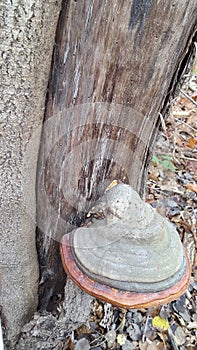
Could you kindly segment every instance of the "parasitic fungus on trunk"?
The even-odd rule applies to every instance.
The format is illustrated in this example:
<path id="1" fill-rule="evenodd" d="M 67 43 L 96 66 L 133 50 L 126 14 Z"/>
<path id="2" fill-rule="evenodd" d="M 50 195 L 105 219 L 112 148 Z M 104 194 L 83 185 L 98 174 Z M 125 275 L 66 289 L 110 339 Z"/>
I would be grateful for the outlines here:
<path id="1" fill-rule="evenodd" d="M 150 307 L 167 303 L 179 297 L 187 288 L 190 278 L 190 264 L 175 227 L 165 218 L 158 213 L 148 204 L 142 201 L 138 194 L 128 185 L 122 183 L 110 189 L 104 194 L 91 211 L 92 219 L 91 225 L 80 227 L 70 233 L 63 236 L 60 247 L 62 260 L 65 271 L 76 284 L 86 292 L 100 299 L 121 307 L 130 308 Z"/>

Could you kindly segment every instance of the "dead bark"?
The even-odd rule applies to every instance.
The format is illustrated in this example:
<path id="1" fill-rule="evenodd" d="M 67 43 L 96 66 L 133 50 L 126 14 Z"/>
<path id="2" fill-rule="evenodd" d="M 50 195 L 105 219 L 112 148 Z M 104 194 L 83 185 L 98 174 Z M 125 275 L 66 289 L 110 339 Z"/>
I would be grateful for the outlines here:
<path id="1" fill-rule="evenodd" d="M 190 1 L 149 1 L 101 1 L 88 0 L 84 1 L 66 1 L 63 6 L 58 25 L 46 107 L 45 120 L 38 170 L 38 247 L 43 278 L 40 293 L 43 297 L 40 303 L 46 306 L 51 298 L 63 284 L 64 278 L 59 258 L 59 240 L 65 232 L 80 224 L 89 208 L 112 180 L 119 179 L 130 184 L 142 195 L 143 193 L 147 167 L 159 124 L 159 112 L 165 109 L 185 63 L 194 32 L 196 23 L 197 4 Z"/>
<path id="2" fill-rule="evenodd" d="M 1 161 L 0 165 L 1 191 L 0 207 L 1 227 L 0 256 L 0 308 L 6 339 L 6 344 L 10 350 L 15 342 L 23 324 L 28 320 L 36 309 L 38 296 L 37 295 L 39 274 L 35 241 L 35 190 L 36 168 L 44 110 L 45 100 L 57 20 L 61 5 L 61 1 L 30 1 L 32 2 L 13 0 L 15 1 L 4 1 L 1 16 L 2 29 L 1 72 L 2 79 L 1 84 L 1 104 L 2 108 L 1 125 Z M 33 137 L 33 148 L 31 141 Z"/>

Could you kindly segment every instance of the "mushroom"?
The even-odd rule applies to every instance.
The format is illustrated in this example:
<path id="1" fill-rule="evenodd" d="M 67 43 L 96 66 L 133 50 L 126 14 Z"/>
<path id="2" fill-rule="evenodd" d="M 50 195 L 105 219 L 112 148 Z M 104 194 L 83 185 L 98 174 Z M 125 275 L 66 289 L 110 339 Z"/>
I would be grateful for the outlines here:
<path id="1" fill-rule="evenodd" d="M 70 233 L 63 236 L 60 246 L 62 260 L 65 271 L 76 284 L 86 292 L 100 299 L 121 307 L 132 308 L 149 307 L 164 304 L 178 298 L 187 289 L 190 278 L 190 264 L 175 227 L 165 218 L 158 213 L 148 204 L 142 201 L 138 194 L 128 185 L 121 183 L 107 191 L 96 204 L 90 213 L 93 217 L 91 225 L 80 227 Z"/>

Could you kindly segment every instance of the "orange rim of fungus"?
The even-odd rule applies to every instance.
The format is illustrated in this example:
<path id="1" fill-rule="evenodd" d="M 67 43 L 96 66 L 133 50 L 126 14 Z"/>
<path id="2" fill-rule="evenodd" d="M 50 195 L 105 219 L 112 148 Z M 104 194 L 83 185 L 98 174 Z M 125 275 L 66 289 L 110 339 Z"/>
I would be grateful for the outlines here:
<path id="1" fill-rule="evenodd" d="M 187 265 L 185 273 L 181 279 L 173 286 L 168 289 L 162 291 L 142 293 L 138 292 L 130 292 L 113 288 L 95 281 L 86 276 L 79 268 L 76 263 L 72 254 L 71 248 L 69 242 L 69 234 L 65 234 L 62 238 L 60 245 L 60 251 L 63 265 L 64 269 L 67 274 L 73 281 L 76 284 L 84 291 L 93 296 L 104 301 L 120 307 L 131 309 L 134 308 L 140 308 L 156 306 L 162 305 L 170 302 L 174 300 L 179 298 L 186 290 L 189 284 L 191 271 L 190 264 L 187 254 L 186 249 L 184 249 L 186 260 L 186 265 Z"/>

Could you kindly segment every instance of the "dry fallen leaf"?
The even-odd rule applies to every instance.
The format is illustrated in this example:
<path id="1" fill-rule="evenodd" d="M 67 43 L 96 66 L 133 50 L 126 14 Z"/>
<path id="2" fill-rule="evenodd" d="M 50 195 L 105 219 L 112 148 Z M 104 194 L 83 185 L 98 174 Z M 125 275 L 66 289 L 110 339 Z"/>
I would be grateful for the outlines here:
<path id="1" fill-rule="evenodd" d="M 176 111 L 177 110 L 173 111 L 172 115 L 173 113 L 173 117 L 174 116 L 186 117 L 190 115 L 190 113 L 191 112 L 187 111 L 178 110 Z"/>
<path id="2" fill-rule="evenodd" d="M 193 192 L 197 193 L 197 184 L 189 183 L 185 185 L 186 188 Z"/>
<path id="3" fill-rule="evenodd" d="M 154 342 L 153 343 L 148 345 L 147 350 L 161 350 L 162 349 L 163 350 L 164 348 L 162 343 L 158 343 Z"/>
<path id="4" fill-rule="evenodd" d="M 197 144 L 197 139 L 191 137 L 188 139 L 188 143 L 187 146 L 193 149 L 194 149 L 194 148 Z"/>

